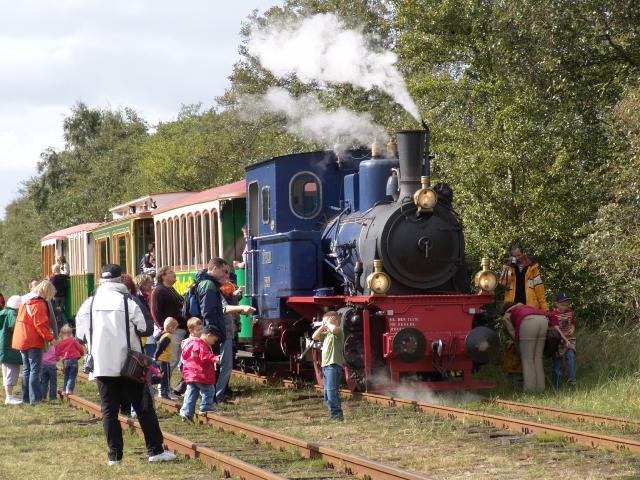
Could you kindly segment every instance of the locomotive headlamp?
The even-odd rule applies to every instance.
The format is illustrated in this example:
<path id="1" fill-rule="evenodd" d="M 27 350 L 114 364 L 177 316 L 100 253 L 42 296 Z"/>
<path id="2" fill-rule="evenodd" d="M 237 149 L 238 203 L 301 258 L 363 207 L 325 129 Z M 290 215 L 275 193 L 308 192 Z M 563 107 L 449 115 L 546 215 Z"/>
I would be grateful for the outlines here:
<path id="1" fill-rule="evenodd" d="M 481 261 L 482 270 L 476 274 L 474 280 L 475 286 L 483 292 L 490 292 L 494 290 L 497 286 L 497 279 L 494 273 L 489 270 L 489 266 L 490 262 L 488 257 L 483 257 Z"/>
<path id="2" fill-rule="evenodd" d="M 419 190 L 414 193 L 414 203 L 418 208 L 418 212 L 423 211 L 432 211 L 437 203 L 437 194 L 430 186 L 430 177 L 426 176 L 421 176 L 421 182 L 422 186 Z"/>
<path id="3" fill-rule="evenodd" d="M 366 282 L 367 285 L 370 290 L 371 291 L 376 294 L 385 294 L 389 289 L 391 285 L 390 277 L 386 273 L 382 271 L 382 260 L 376 259 L 373 263 L 374 271 L 367 277 Z"/>

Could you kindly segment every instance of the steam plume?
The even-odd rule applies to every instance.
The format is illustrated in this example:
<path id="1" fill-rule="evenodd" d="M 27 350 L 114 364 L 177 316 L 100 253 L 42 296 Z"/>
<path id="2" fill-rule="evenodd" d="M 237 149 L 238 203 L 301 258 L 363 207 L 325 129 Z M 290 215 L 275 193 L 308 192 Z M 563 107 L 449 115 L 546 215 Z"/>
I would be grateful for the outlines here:
<path id="1" fill-rule="evenodd" d="M 295 23 L 254 30 L 247 44 L 248 52 L 259 59 L 263 66 L 277 76 L 282 77 L 295 73 L 300 80 L 306 83 L 315 82 L 331 84 L 349 84 L 369 90 L 376 87 L 387 93 L 420 123 L 420 115 L 418 109 L 409 94 L 404 79 L 396 67 L 397 57 L 395 53 L 373 47 L 363 32 L 359 30 L 347 29 L 343 22 L 333 14 L 318 14 Z"/>
<path id="2" fill-rule="evenodd" d="M 347 146 L 369 144 L 373 138 L 384 139 L 387 135 L 384 129 L 372 121 L 371 115 L 367 113 L 359 114 L 341 107 L 333 111 L 326 110 L 315 96 L 309 94 L 295 99 L 283 88 L 271 87 L 263 96 L 247 96 L 242 99 L 242 114 L 247 118 L 268 113 L 274 113 L 284 115 L 287 120 L 287 130 L 302 139 L 330 146 L 337 140 Z"/>

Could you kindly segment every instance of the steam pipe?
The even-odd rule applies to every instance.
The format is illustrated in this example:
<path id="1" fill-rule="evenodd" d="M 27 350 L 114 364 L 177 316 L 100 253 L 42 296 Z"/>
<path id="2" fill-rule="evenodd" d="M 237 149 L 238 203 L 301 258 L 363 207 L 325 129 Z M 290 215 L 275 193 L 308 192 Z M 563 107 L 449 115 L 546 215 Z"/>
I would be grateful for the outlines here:
<path id="1" fill-rule="evenodd" d="M 397 139 L 399 158 L 400 171 L 399 184 L 399 200 L 404 201 L 407 197 L 412 199 L 415 192 L 421 188 L 421 178 L 423 171 L 423 159 L 428 143 L 428 130 L 409 130 L 397 132 Z"/>

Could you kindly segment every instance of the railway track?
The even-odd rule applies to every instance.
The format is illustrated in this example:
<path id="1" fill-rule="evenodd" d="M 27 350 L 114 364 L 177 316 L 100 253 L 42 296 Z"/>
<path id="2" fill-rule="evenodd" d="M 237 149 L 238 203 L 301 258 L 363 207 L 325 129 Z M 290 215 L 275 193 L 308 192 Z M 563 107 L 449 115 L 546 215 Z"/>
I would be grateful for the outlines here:
<path id="1" fill-rule="evenodd" d="M 163 431 L 164 443 L 166 448 L 185 455 L 193 459 L 198 459 L 208 466 L 215 467 L 221 471 L 225 477 L 235 476 L 247 480 L 283 480 L 287 478 L 254 466 L 232 457 L 223 454 L 206 447 L 198 445 L 184 438 Z M 85 411 L 96 418 L 102 418 L 100 406 L 75 394 L 61 395 L 60 397 L 72 406 Z M 143 435 L 142 430 L 138 422 L 119 414 L 118 419 L 123 428 L 134 430 L 138 435 Z"/>
<path id="2" fill-rule="evenodd" d="M 257 443 L 270 446 L 276 449 L 296 452 L 304 459 L 321 459 L 327 464 L 328 468 L 336 472 L 330 478 L 351 478 L 355 477 L 366 480 L 429 480 L 425 477 L 399 468 L 393 467 L 302 440 L 226 417 L 210 413 L 202 414 L 195 413 L 195 418 L 201 423 L 239 436 L 243 436 Z M 167 442 L 167 446 L 193 458 L 199 458 L 190 453 L 189 447 L 197 447 L 195 443 L 170 434 L 166 434 L 172 443 Z M 166 411 L 176 415 L 179 411 L 181 405 L 171 400 L 159 399 L 156 404 Z M 131 426 L 134 422 L 127 417 L 121 416 L 120 423 Z M 69 402 L 77 401 L 76 395 L 69 395 Z M 77 376 L 84 382 L 88 380 L 85 374 Z M 92 404 L 88 400 L 80 399 L 79 403 Z M 226 456 L 225 462 L 220 468 L 225 468 L 229 463 Z M 90 413 L 96 415 L 95 407 Z M 314 478 L 329 478 L 327 475 Z M 99 414 L 99 406 L 93 404 L 96 408 Z M 270 382 L 258 382 L 265 385 Z M 242 477 L 246 478 L 259 478 L 257 477 Z M 285 478 L 283 477 L 269 477 L 273 478 Z"/>
<path id="3" fill-rule="evenodd" d="M 601 426 L 617 426 L 631 429 L 640 430 L 640 420 L 635 420 L 584 412 L 573 411 L 551 407 L 536 405 L 497 399 L 487 401 L 498 406 L 510 410 L 523 412 L 538 415 L 544 415 L 567 419 L 582 423 L 590 423 Z"/>
<path id="4" fill-rule="evenodd" d="M 500 429 L 505 429 L 523 434 L 548 435 L 559 436 L 569 443 L 574 443 L 596 448 L 602 448 L 640 453 L 640 442 L 636 440 L 583 431 L 556 425 L 547 424 L 526 420 L 436 404 L 402 399 L 384 395 L 368 393 L 354 392 L 341 388 L 340 393 L 344 396 L 381 405 L 411 408 L 421 412 L 435 414 L 449 419 L 465 421 L 472 420 Z M 501 401 L 498 405 L 504 408 L 543 414 L 553 415 L 581 422 L 610 425 L 639 426 L 640 422 L 612 417 L 524 404 L 513 402 Z M 291 381 L 282 381 L 283 386 L 290 388 L 296 388 L 301 384 Z M 251 380 L 247 374 L 234 371 L 234 376 Z M 320 386 L 315 385 L 316 390 L 321 390 Z"/>

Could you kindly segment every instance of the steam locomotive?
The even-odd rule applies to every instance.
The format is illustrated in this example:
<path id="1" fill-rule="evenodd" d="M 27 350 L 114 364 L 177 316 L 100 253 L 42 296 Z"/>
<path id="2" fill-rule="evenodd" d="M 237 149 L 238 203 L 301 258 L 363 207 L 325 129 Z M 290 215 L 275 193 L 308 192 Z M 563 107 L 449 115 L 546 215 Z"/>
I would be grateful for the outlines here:
<path id="1" fill-rule="evenodd" d="M 421 380 L 434 390 L 489 388 L 493 385 L 472 379 L 473 364 L 487 361 L 498 343 L 494 332 L 485 326 L 471 327 L 485 304 L 492 303 L 496 280 L 486 261 L 474 279 L 482 294 L 471 294 L 461 222 L 451 207 L 453 193 L 445 183 L 430 188 L 428 130 L 397 132 L 397 146 L 391 142 L 383 159 L 377 151 L 315 152 L 268 159 L 247 168 L 248 246 L 246 295 L 258 310 L 253 322 L 252 343 L 246 347 L 255 360 L 269 360 L 284 356 L 290 360 L 289 371 L 303 376 L 311 363 L 317 380 L 321 385 L 320 346 L 310 335 L 327 309 L 339 312 L 345 335 L 346 384 L 353 390 L 383 390 L 398 384 L 405 376 Z"/>
<path id="2" fill-rule="evenodd" d="M 429 186 L 429 130 L 398 132 L 396 143 L 390 143 L 384 155 L 372 150 L 322 151 L 275 157 L 254 164 L 246 168 L 246 180 L 202 191 L 147 195 L 109 209 L 112 218 L 100 223 L 79 225 L 51 233 L 42 239 L 42 274 L 47 277 L 56 256 L 64 254 L 69 262 L 71 276 L 66 308 L 71 316 L 94 288 L 94 273 L 107 263 L 118 263 L 125 273 L 136 274 L 148 244 L 156 240 L 156 267 L 173 266 L 177 275 L 176 289 L 183 294 L 198 270 L 205 267 L 210 257 L 240 258 L 243 246 L 242 225 L 247 224 L 246 269 L 236 269 L 240 284 L 246 285 L 242 303 L 256 306 L 256 315 L 241 318 L 238 339 L 237 367 L 263 373 L 269 364 L 272 375 L 314 377 L 321 384 L 320 347 L 310 336 L 326 310 L 338 311 L 345 334 L 346 381 L 351 390 L 388 390 L 406 378 L 418 380 L 434 390 L 490 388 L 492 384 L 472 379 L 473 365 L 489 360 L 498 340 L 491 329 L 479 325 L 483 307 L 492 302 L 496 279 L 486 260 L 474 279 L 480 294 L 472 294 L 465 256 L 463 226 L 452 208 L 453 193 L 447 185 Z"/>

